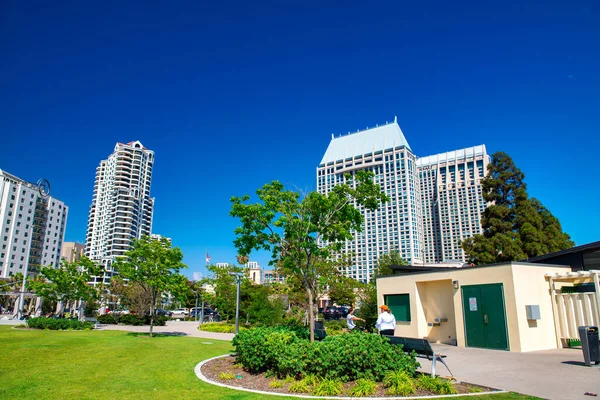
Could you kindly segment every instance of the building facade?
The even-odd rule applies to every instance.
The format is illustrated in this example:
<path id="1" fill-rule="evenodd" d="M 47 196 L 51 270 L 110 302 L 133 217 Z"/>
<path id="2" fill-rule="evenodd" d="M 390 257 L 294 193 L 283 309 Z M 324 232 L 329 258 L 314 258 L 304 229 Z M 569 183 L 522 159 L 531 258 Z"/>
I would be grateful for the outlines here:
<path id="1" fill-rule="evenodd" d="M 417 160 L 397 122 L 396 118 L 392 123 L 338 137 L 333 137 L 317 169 L 317 190 L 324 195 L 330 192 L 336 184 L 349 183 L 344 176 L 347 172 L 352 176 L 359 170 L 372 171 L 375 175 L 375 181 L 389 197 L 390 201 L 380 206 L 378 210 L 372 211 L 359 207 L 365 220 L 363 232 L 355 233 L 354 241 L 346 241 L 343 252 L 354 259 L 354 265 L 341 269 L 346 275 L 363 282 L 368 282 L 376 265 L 378 256 L 397 249 L 408 263 L 423 263 L 423 233 L 420 190 L 418 179 Z"/>
<path id="2" fill-rule="evenodd" d="M 265 270 L 264 273 L 264 284 L 267 285 L 275 283 L 285 283 L 286 281 L 286 277 L 282 274 L 278 272 L 275 270 Z"/>
<path id="3" fill-rule="evenodd" d="M 51 266 L 55 268 L 59 266 L 61 250 L 65 233 L 68 214 L 68 208 L 62 201 L 50 196 L 43 196 L 36 185 L 32 184 L 4 171 L 0 170 L 0 277 L 5 278 L 17 273 L 33 275 L 43 266 Z"/>
<path id="4" fill-rule="evenodd" d="M 466 261 L 466 256 L 460 245 L 460 241 L 469 237 L 482 233 L 481 224 L 481 217 L 488 203 L 483 199 L 481 181 L 485 176 L 490 159 L 484 144 L 472 147 L 416 159 L 419 177 L 422 205 L 424 236 L 424 254 L 425 262 L 432 263 L 439 263 L 450 260 Z"/>
<path id="5" fill-rule="evenodd" d="M 61 259 L 65 260 L 71 263 L 80 260 L 85 253 L 85 245 L 80 243 L 72 242 L 64 242 L 62 247 L 61 254 Z"/>
<path id="6" fill-rule="evenodd" d="M 112 154 L 106 160 L 102 160 L 96 171 L 96 175 L 93 198 L 90 208 L 86 238 L 86 248 L 85 253 L 87 257 L 103 266 L 105 270 L 104 276 L 95 278 L 95 283 L 102 281 L 107 284 L 115 273 L 112 267 L 114 260 L 130 249 L 132 239 L 137 239 L 151 234 L 154 205 L 154 198 L 150 197 L 150 192 L 154 159 L 154 152 L 146 148 L 138 141 L 126 143 L 117 143 Z"/>

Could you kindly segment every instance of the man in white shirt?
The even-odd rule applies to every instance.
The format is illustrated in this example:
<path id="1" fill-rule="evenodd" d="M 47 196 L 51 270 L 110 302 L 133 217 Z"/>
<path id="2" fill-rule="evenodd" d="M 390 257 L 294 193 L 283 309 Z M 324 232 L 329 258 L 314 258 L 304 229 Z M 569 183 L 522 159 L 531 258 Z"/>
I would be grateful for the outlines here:
<path id="1" fill-rule="evenodd" d="M 347 320 L 347 326 L 349 331 L 352 331 L 356 326 L 354 323 L 354 321 L 365 321 L 364 319 L 354 316 L 354 309 L 352 308 L 350 308 L 348 312 L 348 314 L 346 318 Z"/>
<path id="2" fill-rule="evenodd" d="M 383 305 L 379 307 L 382 312 L 379 316 L 376 323 L 376 327 L 379 331 L 381 335 L 393 336 L 395 332 L 396 325 L 396 321 L 394 315 L 390 311 L 389 307 L 387 305 Z"/>

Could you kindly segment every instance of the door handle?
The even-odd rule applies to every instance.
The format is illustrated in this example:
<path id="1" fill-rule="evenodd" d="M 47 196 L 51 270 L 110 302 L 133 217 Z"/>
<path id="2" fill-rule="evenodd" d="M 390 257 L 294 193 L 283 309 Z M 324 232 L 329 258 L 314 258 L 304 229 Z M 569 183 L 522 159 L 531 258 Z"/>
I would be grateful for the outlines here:
<path id="1" fill-rule="evenodd" d="M 486 314 L 484 314 L 484 323 L 487 324 L 488 324 L 488 315 Z"/>

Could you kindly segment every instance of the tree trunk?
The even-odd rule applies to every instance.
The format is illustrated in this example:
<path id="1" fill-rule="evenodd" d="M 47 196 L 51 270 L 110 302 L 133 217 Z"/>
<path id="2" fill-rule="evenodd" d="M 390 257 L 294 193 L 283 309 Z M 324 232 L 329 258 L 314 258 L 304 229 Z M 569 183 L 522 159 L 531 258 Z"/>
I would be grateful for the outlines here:
<path id="1" fill-rule="evenodd" d="M 150 309 L 150 314 L 151 312 L 150 318 L 150 322 L 149 337 L 152 338 L 153 332 L 153 327 L 155 312 L 156 295 L 153 291 L 152 298 Z"/>
<path id="2" fill-rule="evenodd" d="M 313 294 L 309 287 L 306 288 L 307 291 L 309 303 L 309 308 L 308 312 L 309 316 L 310 341 L 310 342 L 314 342 L 314 315 L 313 298 Z"/>

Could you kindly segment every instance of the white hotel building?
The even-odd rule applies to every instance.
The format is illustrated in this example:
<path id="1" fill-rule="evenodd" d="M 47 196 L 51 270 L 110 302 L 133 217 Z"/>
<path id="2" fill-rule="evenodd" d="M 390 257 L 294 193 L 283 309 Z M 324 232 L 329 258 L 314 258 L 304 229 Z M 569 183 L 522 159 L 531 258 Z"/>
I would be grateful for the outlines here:
<path id="1" fill-rule="evenodd" d="M 150 197 L 150 190 L 154 157 L 154 152 L 146 148 L 138 141 L 126 143 L 117 143 L 112 154 L 106 160 L 102 160 L 97 168 L 93 198 L 90 208 L 86 238 L 86 256 L 105 267 L 104 277 L 96 277 L 95 283 L 102 279 L 104 283 L 109 283 L 110 279 L 115 273 L 112 267 L 115 258 L 122 255 L 130 249 L 132 239 L 151 235 L 154 199 Z"/>
<path id="2" fill-rule="evenodd" d="M 375 181 L 390 198 L 389 202 L 380 206 L 375 212 L 361 209 L 365 221 L 363 231 L 355 234 L 354 240 L 346 242 L 343 253 L 353 255 L 353 265 L 341 271 L 346 275 L 363 282 L 368 282 L 379 256 L 397 250 L 410 265 L 421 265 L 452 260 L 466 261 L 464 253 L 458 244 L 460 240 L 481 232 L 480 218 L 486 205 L 482 197 L 480 180 L 485 174 L 489 158 L 484 145 L 417 159 L 412 151 L 396 120 L 391 123 L 338 137 L 333 136 L 317 170 L 317 190 L 321 193 L 328 193 L 337 184 L 345 182 L 344 173 L 352 174 L 359 170 L 374 171 Z"/>
<path id="3" fill-rule="evenodd" d="M 481 179 L 485 176 L 490 159 L 486 151 L 485 144 L 473 147 L 420 158 L 417 163 L 423 207 L 424 245 L 425 263 L 437 263 L 450 260 L 466 261 L 466 256 L 460 245 L 461 240 L 482 233 L 481 224 L 481 217 L 487 205 L 482 195 Z"/>
<path id="4" fill-rule="evenodd" d="M 363 214 L 365 226 L 362 232 L 356 233 L 353 241 L 346 241 L 344 253 L 354 255 L 354 265 L 342 271 L 348 276 L 367 283 L 380 255 L 397 249 L 404 259 L 413 264 L 423 263 L 423 234 L 421 204 L 416 157 L 413 153 L 396 120 L 394 122 L 348 135 L 333 137 L 317 169 L 317 190 L 321 193 L 328 193 L 337 184 L 345 182 L 344 174 L 364 170 L 372 171 L 375 175 L 375 181 L 390 198 L 390 201 L 374 211 L 369 211 L 359 207 Z"/>
<path id="5" fill-rule="evenodd" d="M 68 207 L 61 201 L 51 196 L 43 197 L 36 186 L 0 169 L 0 277 L 6 278 L 17 273 L 33 275 L 38 271 L 40 267 L 51 266 L 55 268 L 59 266 L 61 258 L 61 248 L 63 243 L 68 213 Z"/>

